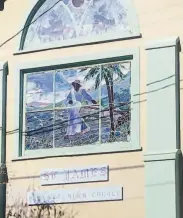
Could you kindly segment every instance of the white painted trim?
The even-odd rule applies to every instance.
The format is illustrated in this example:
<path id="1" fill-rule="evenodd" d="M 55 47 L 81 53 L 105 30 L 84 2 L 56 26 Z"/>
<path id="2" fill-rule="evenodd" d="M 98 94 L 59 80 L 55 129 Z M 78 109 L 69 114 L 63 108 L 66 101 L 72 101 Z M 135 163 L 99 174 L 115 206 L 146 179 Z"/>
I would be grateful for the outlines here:
<path id="1" fill-rule="evenodd" d="M 180 40 L 178 36 L 174 36 L 174 37 L 162 39 L 160 40 L 154 40 L 147 42 L 145 48 L 146 50 L 155 49 L 166 47 L 176 46 L 180 41 Z"/>
<path id="2" fill-rule="evenodd" d="M 155 152 L 149 153 L 144 154 L 144 162 L 156 161 L 165 160 L 175 160 L 177 155 L 180 151 L 179 149 L 175 149 L 174 151 L 158 152 L 159 151 Z"/>
<path id="3" fill-rule="evenodd" d="M 30 49 L 18 50 L 13 53 L 15 55 L 27 54 L 28 53 L 39 52 L 49 50 L 62 48 L 76 46 L 80 46 L 88 44 L 103 43 L 111 41 L 114 41 L 119 39 L 123 40 L 124 39 L 129 38 L 129 40 L 132 38 L 137 38 L 141 36 L 141 34 L 139 33 L 137 33 L 132 36 L 128 34 L 123 35 L 123 37 L 120 36 L 122 36 L 121 32 L 120 34 L 116 35 L 111 38 L 111 37 L 114 34 L 110 34 L 112 35 L 107 37 L 100 37 L 100 40 L 97 40 L 97 37 L 88 37 L 87 40 L 80 40 L 82 39 L 74 40 L 70 40 L 72 41 L 67 40 L 67 42 L 63 42 L 62 40 L 62 43 L 55 42 L 43 45 L 39 47 Z"/>
<path id="4" fill-rule="evenodd" d="M 122 152 L 126 152 L 141 151 L 141 149 L 140 147 L 138 148 L 122 147 L 121 150 L 109 150 L 103 151 L 101 148 L 101 151 L 99 150 L 94 151 L 90 153 L 85 151 L 83 151 L 83 153 L 81 148 L 81 152 L 74 153 L 72 150 L 72 153 L 64 152 L 61 151 L 63 150 L 62 148 L 50 149 L 46 152 L 42 150 L 39 149 L 34 152 L 27 154 L 27 156 L 17 157 L 19 156 L 14 156 L 12 160 L 13 161 L 33 160 L 36 159 L 50 158 L 55 157 L 65 157 L 70 156 L 91 155 L 105 154 L 110 153 Z"/>
<path id="5" fill-rule="evenodd" d="M 95 60 L 100 60 L 104 59 L 109 58 L 128 56 L 132 55 L 133 57 L 131 61 L 131 102 L 132 100 L 131 108 L 132 106 L 131 115 L 131 142 L 118 142 L 105 144 L 91 145 L 87 145 L 83 150 L 83 146 L 64 148 L 41 149 L 37 150 L 26 151 L 24 157 L 20 158 L 37 158 L 41 157 L 77 155 L 86 154 L 91 154 L 106 153 L 126 151 L 135 150 L 140 150 L 140 120 L 139 113 L 140 115 L 139 104 L 139 100 L 140 80 L 139 52 L 139 48 L 135 49 L 115 50 L 110 50 L 107 52 L 95 53 L 88 55 L 89 54 L 84 54 L 80 56 L 65 58 L 61 58 L 50 60 L 38 62 L 30 63 L 17 63 L 13 66 L 14 72 L 14 77 L 15 85 L 14 89 L 16 90 L 15 95 L 15 108 L 16 106 L 15 115 L 15 129 L 19 129 L 19 113 L 20 91 L 20 70 L 32 69 L 34 72 L 34 68 L 45 67 L 57 65 L 76 63 Z M 15 154 L 14 158 L 15 160 L 19 159 L 18 151 L 19 147 L 19 133 L 17 132 L 13 135 L 15 135 Z"/>
<path id="6" fill-rule="evenodd" d="M 77 56 L 62 57 L 55 59 L 50 59 L 41 61 L 29 62 L 28 61 L 26 62 L 22 60 L 19 64 L 15 64 L 18 66 L 16 68 L 19 70 L 34 68 L 45 67 L 57 65 L 77 63 L 78 62 L 82 62 L 96 60 L 108 58 L 110 58 L 122 56 L 134 55 L 136 58 L 139 56 L 139 48 L 133 49 L 129 48 L 131 49 L 111 49 L 107 51 L 99 52 L 95 53 L 90 53 L 90 54 L 87 52 Z M 138 60 L 135 61 L 139 62 L 138 61 Z"/>
<path id="7" fill-rule="evenodd" d="M 0 61 L 0 70 L 2 71 L 5 63 L 7 62 L 5 61 Z"/>

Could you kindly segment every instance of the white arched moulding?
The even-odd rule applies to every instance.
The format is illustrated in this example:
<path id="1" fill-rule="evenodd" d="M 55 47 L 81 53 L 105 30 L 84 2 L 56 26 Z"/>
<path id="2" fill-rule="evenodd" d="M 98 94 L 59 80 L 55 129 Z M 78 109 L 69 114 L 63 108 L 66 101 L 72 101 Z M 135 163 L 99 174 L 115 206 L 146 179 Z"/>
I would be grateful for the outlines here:
<path id="1" fill-rule="evenodd" d="M 138 20 L 134 7 L 131 0 L 39 0 L 33 8 L 30 13 L 24 26 L 20 42 L 19 50 L 23 50 L 25 51 L 47 49 L 55 47 L 60 47 L 78 45 L 92 43 L 115 40 L 119 39 L 132 38 L 140 36 Z"/>

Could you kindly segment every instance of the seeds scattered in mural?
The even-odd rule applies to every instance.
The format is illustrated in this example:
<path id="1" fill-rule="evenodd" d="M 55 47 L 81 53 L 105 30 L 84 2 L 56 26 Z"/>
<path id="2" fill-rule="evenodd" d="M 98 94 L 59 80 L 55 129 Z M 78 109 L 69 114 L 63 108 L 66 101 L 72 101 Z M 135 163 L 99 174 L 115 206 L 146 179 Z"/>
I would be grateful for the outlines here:
<path id="1" fill-rule="evenodd" d="M 131 97 L 130 93 L 131 77 L 131 69 L 130 62 L 120 63 L 114 63 L 97 65 L 86 67 L 58 70 L 49 72 L 35 73 L 30 73 L 25 75 L 25 143 L 26 150 L 45 148 L 62 147 L 83 146 L 122 141 L 130 141 L 130 105 Z"/>
<path id="2" fill-rule="evenodd" d="M 24 49 L 42 45 L 46 43 L 57 42 L 65 40 L 69 40 L 71 41 L 75 39 L 84 40 L 86 39 L 90 41 L 98 41 L 103 40 L 109 36 L 112 38 L 117 34 L 120 38 L 125 32 L 132 35 L 132 31 L 130 28 L 127 8 L 126 8 L 124 0 L 62 0 L 58 2 L 58 0 L 46 0 L 43 4 L 39 9 L 33 18 L 33 22 L 28 29 L 24 45 Z M 44 14 L 45 10 L 48 12 Z M 97 36 L 96 40 L 93 39 Z"/>
<path id="3" fill-rule="evenodd" d="M 26 132 L 26 139 L 25 137 L 26 143 L 26 149 L 31 149 L 48 148 L 52 148 L 53 146 L 53 129 L 54 113 L 51 111 L 43 111 L 45 112 L 40 111 L 39 112 L 27 113 L 26 114 L 25 120 Z"/>

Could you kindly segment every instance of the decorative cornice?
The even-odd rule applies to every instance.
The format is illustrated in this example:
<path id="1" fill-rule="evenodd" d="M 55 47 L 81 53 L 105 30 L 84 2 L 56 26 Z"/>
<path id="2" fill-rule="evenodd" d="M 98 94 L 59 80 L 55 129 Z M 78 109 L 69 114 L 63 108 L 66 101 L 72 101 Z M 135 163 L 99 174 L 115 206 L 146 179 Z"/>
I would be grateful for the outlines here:
<path id="1" fill-rule="evenodd" d="M 178 36 L 174 36 L 174 37 L 162 39 L 163 40 L 155 40 L 147 42 L 145 48 L 147 50 L 156 49 L 166 47 L 172 47 L 177 45 L 180 41 L 179 37 Z"/>
<path id="2" fill-rule="evenodd" d="M 161 151 L 157 151 L 150 153 L 152 152 L 148 152 L 144 154 L 144 162 L 158 161 L 169 160 L 175 160 L 177 156 L 177 155 L 181 153 L 181 150 L 179 149 L 175 149 L 175 150 L 163 152 Z"/>

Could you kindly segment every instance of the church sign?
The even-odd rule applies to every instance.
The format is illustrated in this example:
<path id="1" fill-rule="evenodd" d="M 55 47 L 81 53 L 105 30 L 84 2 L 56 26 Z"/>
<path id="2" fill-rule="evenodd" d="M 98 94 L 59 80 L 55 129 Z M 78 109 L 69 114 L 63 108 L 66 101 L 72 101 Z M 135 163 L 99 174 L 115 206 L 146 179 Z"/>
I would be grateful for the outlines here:
<path id="1" fill-rule="evenodd" d="M 42 170 L 40 177 L 41 183 L 41 185 L 45 185 L 62 184 L 80 183 L 87 182 L 108 181 L 109 173 L 108 166 L 106 165 L 103 165 L 99 166 L 92 166 L 83 168 L 79 168 L 59 169 L 46 169 Z"/>
<path id="2" fill-rule="evenodd" d="M 122 187 L 116 186 L 118 187 L 107 187 L 87 188 L 67 189 L 56 190 L 44 191 L 40 191 L 28 192 L 27 195 L 27 201 L 28 205 L 39 205 L 50 204 L 65 203 L 69 203 L 90 202 L 111 201 L 116 201 L 123 200 L 123 192 Z"/>

